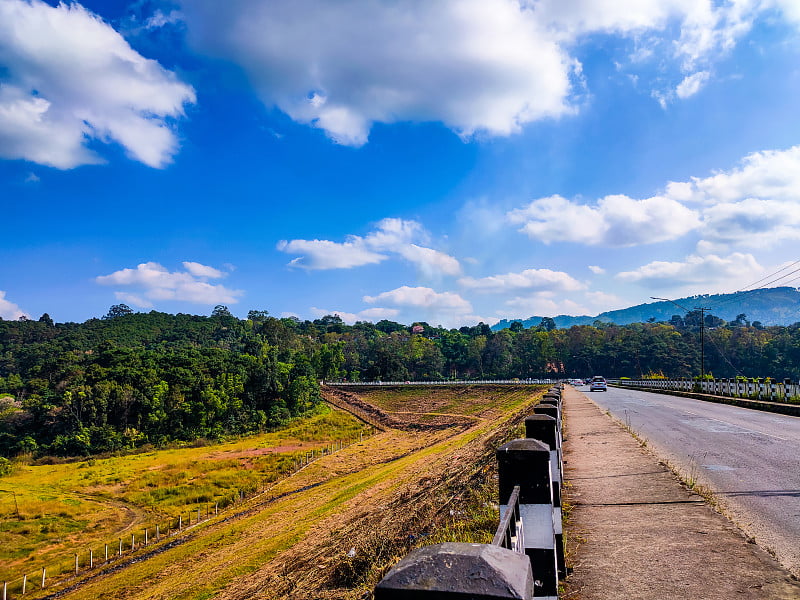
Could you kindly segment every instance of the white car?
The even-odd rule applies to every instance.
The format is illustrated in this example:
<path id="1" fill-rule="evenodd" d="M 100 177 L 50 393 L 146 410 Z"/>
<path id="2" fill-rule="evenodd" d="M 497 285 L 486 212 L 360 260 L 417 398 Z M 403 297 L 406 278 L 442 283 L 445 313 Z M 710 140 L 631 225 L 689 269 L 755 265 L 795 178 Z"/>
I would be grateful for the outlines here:
<path id="1" fill-rule="evenodd" d="M 590 391 L 607 391 L 607 383 L 604 377 L 596 376 L 592 378 L 590 385 Z"/>

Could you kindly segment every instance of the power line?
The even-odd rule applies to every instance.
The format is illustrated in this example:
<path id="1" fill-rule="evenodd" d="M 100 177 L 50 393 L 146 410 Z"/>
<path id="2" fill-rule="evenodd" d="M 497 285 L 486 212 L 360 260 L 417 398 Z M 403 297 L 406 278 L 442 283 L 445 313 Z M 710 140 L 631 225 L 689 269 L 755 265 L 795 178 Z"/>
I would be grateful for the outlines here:
<path id="1" fill-rule="evenodd" d="M 732 293 L 729 298 L 722 300 L 712 301 L 709 307 L 716 309 L 741 299 L 741 296 L 737 297 L 738 294 L 744 294 L 764 289 L 796 273 L 800 272 L 800 268 L 795 269 L 787 273 L 760 285 L 758 287 L 748 290 L 747 288 L 751 287 L 771 278 L 780 273 L 800 263 L 800 259 L 782 267 L 776 271 L 759 279 L 752 283 Z M 784 281 L 784 285 L 800 279 L 800 277 L 796 277 L 788 281 Z"/>

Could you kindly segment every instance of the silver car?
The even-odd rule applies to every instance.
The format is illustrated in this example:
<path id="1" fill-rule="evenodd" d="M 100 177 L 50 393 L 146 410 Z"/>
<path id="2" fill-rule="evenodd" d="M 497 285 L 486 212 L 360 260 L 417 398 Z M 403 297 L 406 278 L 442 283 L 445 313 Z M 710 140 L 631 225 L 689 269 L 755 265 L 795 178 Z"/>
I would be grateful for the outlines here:
<path id="1" fill-rule="evenodd" d="M 600 376 L 596 376 L 592 378 L 590 385 L 590 391 L 607 391 L 607 383 L 604 377 Z"/>

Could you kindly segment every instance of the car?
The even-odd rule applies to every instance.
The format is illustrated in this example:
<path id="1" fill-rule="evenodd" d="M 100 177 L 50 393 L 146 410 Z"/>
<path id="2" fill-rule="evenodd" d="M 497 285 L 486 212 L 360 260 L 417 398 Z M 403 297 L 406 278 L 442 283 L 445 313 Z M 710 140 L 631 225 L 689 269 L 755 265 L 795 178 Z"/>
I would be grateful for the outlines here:
<path id="1" fill-rule="evenodd" d="M 604 377 L 600 376 L 594 376 L 590 383 L 590 391 L 607 391 L 607 383 Z"/>

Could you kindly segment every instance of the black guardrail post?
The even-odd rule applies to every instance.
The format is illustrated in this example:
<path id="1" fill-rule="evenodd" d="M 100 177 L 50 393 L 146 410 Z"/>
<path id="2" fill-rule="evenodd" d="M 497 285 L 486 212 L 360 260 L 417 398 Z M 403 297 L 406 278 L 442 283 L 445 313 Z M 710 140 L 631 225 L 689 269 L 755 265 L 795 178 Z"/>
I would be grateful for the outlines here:
<path id="1" fill-rule="evenodd" d="M 550 449 L 552 489 L 553 497 L 553 519 L 556 542 L 556 549 L 559 577 L 566 577 L 566 567 L 563 537 L 562 518 L 561 488 L 563 480 L 560 438 L 557 426 L 557 420 L 550 415 L 536 414 L 525 418 L 526 437 L 538 440 L 546 444 Z"/>
<path id="2" fill-rule="evenodd" d="M 534 581 L 534 597 L 556 600 L 558 591 L 558 571 L 553 513 L 553 490 L 550 461 L 550 449 L 546 444 L 534 439 L 516 439 L 505 444 L 497 450 L 499 486 L 499 497 L 501 501 L 510 497 L 514 486 L 520 486 L 520 514 L 523 526 L 525 551 L 530 560 Z M 500 505 L 501 517 L 508 506 Z"/>
<path id="3" fill-rule="evenodd" d="M 399 561 L 374 589 L 374 600 L 468 600 L 498 600 L 503 599 L 532 600 L 534 596 L 534 583 L 529 559 L 524 555 L 502 547 L 485 544 L 453 543 L 442 543 L 417 549 Z"/>

